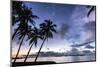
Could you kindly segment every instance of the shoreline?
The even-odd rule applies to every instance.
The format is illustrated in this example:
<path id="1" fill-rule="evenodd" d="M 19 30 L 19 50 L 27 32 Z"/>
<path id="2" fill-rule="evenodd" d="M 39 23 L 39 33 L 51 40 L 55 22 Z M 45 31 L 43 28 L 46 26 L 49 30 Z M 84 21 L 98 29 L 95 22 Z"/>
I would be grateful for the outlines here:
<path id="1" fill-rule="evenodd" d="M 51 64 L 56 64 L 56 62 L 52 61 L 41 61 L 43 62 L 40 61 L 38 62 L 24 62 L 26 63 L 22 62 L 17 62 L 13 63 L 12 61 L 12 67 L 21 66 L 27 66 L 34 65 L 38 65 Z"/>

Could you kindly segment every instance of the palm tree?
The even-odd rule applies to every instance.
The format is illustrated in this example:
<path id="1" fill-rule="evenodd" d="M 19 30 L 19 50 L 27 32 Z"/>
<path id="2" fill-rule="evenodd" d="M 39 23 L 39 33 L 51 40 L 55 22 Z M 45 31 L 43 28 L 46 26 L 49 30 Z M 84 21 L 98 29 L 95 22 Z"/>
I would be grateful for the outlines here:
<path id="1" fill-rule="evenodd" d="M 27 40 L 29 40 L 29 45 L 31 45 L 25 58 L 24 63 L 25 63 L 27 59 L 34 43 L 35 47 L 37 47 L 37 43 L 38 39 L 44 39 L 40 36 L 39 32 L 40 34 L 39 28 L 38 30 L 35 26 L 34 29 L 30 32 L 28 37 Z"/>
<path id="2" fill-rule="evenodd" d="M 19 18 L 22 12 L 22 8 L 23 2 L 21 1 L 12 1 L 12 24 L 13 26 L 18 22 L 20 21 Z"/>
<path id="3" fill-rule="evenodd" d="M 87 15 L 89 18 L 89 14 L 90 15 L 92 11 L 93 11 L 97 8 L 94 6 L 88 6 L 86 7 L 91 9 L 89 10 Z"/>
<path id="4" fill-rule="evenodd" d="M 41 50 L 46 39 L 51 38 L 53 38 L 53 33 L 56 33 L 56 28 L 55 30 L 56 25 L 54 24 L 53 23 L 51 20 L 44 20 L 45 22 L 41 24 L 40 25 L 41 33 L 40 33 L 42 37 L 43 35 L 43 41 L 37 54 L 34 62 L 36 62 Z"/>
<path id="5" fill-rule="evenodd" d="M 14 60 L 14 64 L 15 63 L 20 51 L 21 46 L 23 41 L 25 37 L 28 33 L 28 25 L 29 21 L 33 26 L 35 22 L 36 21 L 32 20 L 38 18 L 38 16 L 32 14 L 32 12 L 31 8 L 26 7 L 28 6 L 23 5 L 21 8 L 21 11 L 18 12 L 21 14 L 18 14 L 18 18 L 20 23 L 19 23 L 18 27 L 14 32 L 12 36 L 12 41 L 14 37 L 17 36 L 20 38 L 18 39 L 22 41 L 21 42 L 19 46 L 18 51 Z M 17 9 L 17 8 L 16 7 L 16 9 Z"/>
<path id="6" fill-rule="evenodd" d="M 32 10 L 32 8 L 28 8 L 28 7 L 24 5 L 20 7 L 20 11 L 19 8 L 14 8 L 16 9 L 15 12 L 18 12 L 18 16 L 16 22 L 19 21 L 20 21 L 18 28 L 17 28 L 12 36 L 12 40 L 13 40 L 16 34 L 20 27 L 20 24 L 27 23 L 28 24 L 29 23 L 33 25 L 35 24 L 35 23 L 34 19 L 38 19 L 39 17 L 35 15 L 33 15 Z M 13 24 L 15 23 L 14 21 Z M 17 6 L 17 5 L 16 4 L 16 6 Z M 14 18 L 14 17 L 13 16 L 13 18 Z"/>
<path id="7" fill-rule="evenodd" d="M 19 42 L 20 40 L 20 44 L 15 58 L 13 63 L 15 63 L 20 51 L 23 41 L 26 35 L 28 35 L 29 27 L 25 22 L 24 24 L 22 24 L 20 28 L 16 34 L 16 37 L 17 35 Z"/>

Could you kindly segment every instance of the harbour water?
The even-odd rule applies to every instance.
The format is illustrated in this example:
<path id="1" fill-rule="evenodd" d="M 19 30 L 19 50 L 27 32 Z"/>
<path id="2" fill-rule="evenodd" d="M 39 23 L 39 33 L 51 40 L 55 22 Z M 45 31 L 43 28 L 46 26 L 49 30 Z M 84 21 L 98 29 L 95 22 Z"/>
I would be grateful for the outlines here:
<path id="1" fill-rule="evenodd" d="M 84 61 L 95 61 L 96 59 L 95 60 L 95 55 L 88 55 L 84 56 L 68 56 L 54 57 L 38 57 L 37 61 L 53 61 L 57 63 L 71 62 L 75 62 Z M 34 62 L 35 58 L 28 58 L 26 62 Z M 23 59 L 17 59 L 17 62 L 23 62 L 24 61 L 24 57 Z"/>

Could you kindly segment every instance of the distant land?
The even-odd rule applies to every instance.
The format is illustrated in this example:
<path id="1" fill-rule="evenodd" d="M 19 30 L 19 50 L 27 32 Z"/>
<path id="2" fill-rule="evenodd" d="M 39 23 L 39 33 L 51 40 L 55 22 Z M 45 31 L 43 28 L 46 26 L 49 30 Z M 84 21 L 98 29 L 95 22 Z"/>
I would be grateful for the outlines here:
<path id="1" fill-rule="evenodd" d="M 51 51 L 45 52 L 40 52 L 39 58 L 40 57 L 54 57 L 67 56 L 82 56 L 91 55 L 95 55 L 95 51 L 83 50 L 85 51 L 79 51 L 75 49 L 74 50 L 60 53 L 61 52 L 55 52 Z M 37 53 L 33 54 L 32 54 L 28 56 L 30 58 L 35 57 Z M 26 55 L 23 55 L 19 57 L 16 59 L 21 59 L 26 57 Z M 14 58 L 15 57 L 11 58 L 14 59 Z"/>

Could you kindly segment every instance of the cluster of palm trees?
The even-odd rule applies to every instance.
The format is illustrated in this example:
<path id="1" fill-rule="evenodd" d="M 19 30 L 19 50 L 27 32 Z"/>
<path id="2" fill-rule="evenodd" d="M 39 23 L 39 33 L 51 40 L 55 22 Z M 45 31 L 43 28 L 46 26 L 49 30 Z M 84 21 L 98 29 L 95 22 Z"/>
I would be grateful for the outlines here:
<path id="1" fill-rule="evenodd" d="M 44 20 L 44 22 L 39 25 L 39 27 L 38 29 L 35 25 L 35 19 L 39 19 L 39 18 L 38 16 L 33 14 L 32 10 L 33 9 L 28 7 L 21 1 L 12 1 L 12 27 L 15 26 L 17 26 L 16 30 L 15 28 L 13 35 L 12 33 L 12 39 L 13 41 L 15 37 L 19 42 L 20 42 L 17 53 L 13 62 L 14 63 L 16 62 L 16 58 L 17 59 L 23 43 L 25 41 L 29 41 L 29 44 L 30 46 L 24 61 L 25 63 L 27 59 L 34 44 L 36 48 L 37 46 L 37 44 L 39 39 L 43 41 L 41 44 L 41 45 L 38 52 L 37 53 L 36 57 L 34 61 L 35 62 L 36 62 L 39 55 L 44 44 L 47 38 L 48 41 L 48 38 L 53 38 L 53 33 L 57 33 L 55 27 L 56 29 L 56 25 L 54 24 L 53 23 L 51 20 Z M 88 6 L 89 9 L 90 7 L 90 11 L 89 11 L 87 16 L 91 15 L 89 14 L 95 9 L 94 5 L 93 7 Z"/>
<path id="2" fill-rule="evenodd" d="M 13 41 L 15 37 L 19 42 L 20 42 L 17 53 L 13 62 L 14 63 L 16 62 L 16 58 L 17 59 L 23 43 L 24 41 L 28 41 L 30 46 L 26 56 L 24 62 L 25 63 L 28 57 L 33 46 L 34 44 L 36 48 L 37 47 L 37 43 L 40 38 L 42 41 L 43 41 L 38 52 L 37 53 L 36 57 L 34 61 L 35 62 L 36 62 L 38 57 L 40 53 L 44 43 L 46 40 L 46 39 L 51 38 L 53 38 L 53 33 L 56 33 L 56 28 L 55 30 L 56 25 L 54 24 L 53 23 L 51 20 L 44 20 L 44 22 L 39 25 L 39 27 L 38 29 L 35 25 L 35 19 L 39 19 L 39 17 L 33 14 L 32 10 L 33 9 L 28 7 L 21 1 L 12 1 L 12 26 L 17 26 L 16 30 L 15 28 L 13 35 L 12 33 L 12 39 Z"/>

